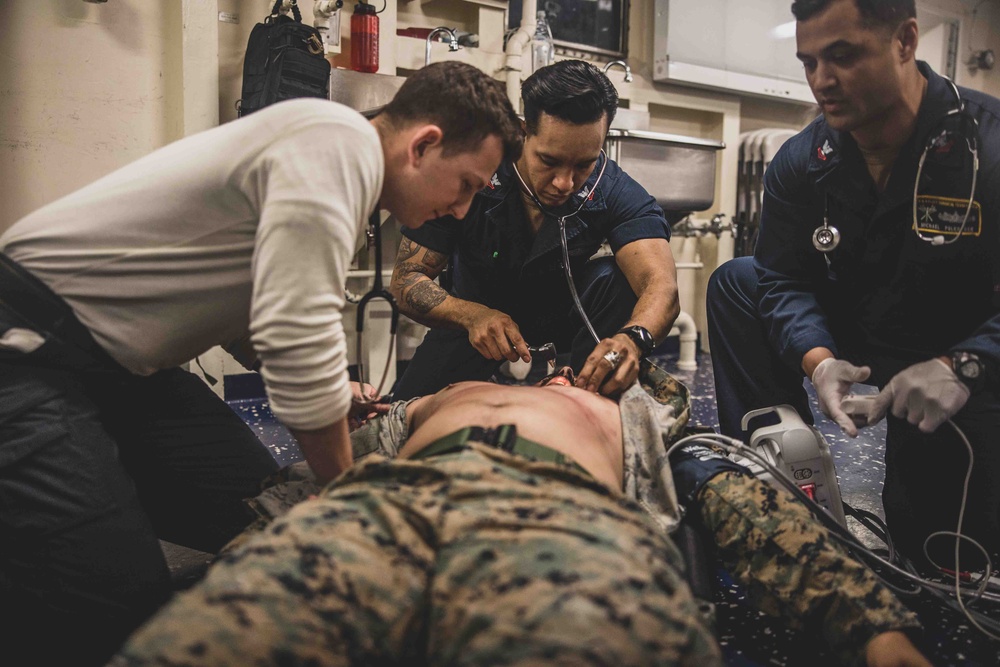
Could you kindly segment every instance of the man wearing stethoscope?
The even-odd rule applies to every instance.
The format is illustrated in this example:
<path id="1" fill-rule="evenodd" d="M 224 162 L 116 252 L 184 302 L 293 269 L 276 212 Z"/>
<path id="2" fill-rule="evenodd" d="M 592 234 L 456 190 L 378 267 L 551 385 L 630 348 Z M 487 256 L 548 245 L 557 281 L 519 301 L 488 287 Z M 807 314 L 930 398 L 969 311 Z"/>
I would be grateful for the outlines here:
<path id="1" fill-rule="evenodd" d="M 393 391 L 396 401 L 433 393 L 456 381 L 490 379 L 503 361 L 533 361 L 529 347 L 552 342 L 577 372 L 577 386 L 611 396 L 622 392 L 637 378 L 640 360 L 667 336 L 679 312 L 674 261 L 669 246 L 670 229 L 660 207 L 649 193 L 603 153 L 602 146 L 617 109 L 618 93 L 601 70 L 584 61 L 567 60 L 536 70 L 523 84 L 525 147 L 521 160 L 502 164 L 487 186 L 477 193 L 464 220 L 448 214 L 427 222 L 422 230 L 404 230 L 391 287 L 403 314 L 431 328 Z M 451 292 L 432 282 L 450 261 L 453 280 Z M 590 259 L 606 240 L 615 256 Z"/>
<path id="2" fill-rule="evenodd" d="M 954 424 L 969 439 L 974 459 L 962 530 L 996 554 L 1000 545 L 1000 446 L 1000 401 L 997 396 L 1000 323 L 1000 100 L 958 87 L 915 59 L 918 33 L 913 0 L 884 0 L 862 11 L 854 0 L 795 0 L 798 55 L 823 114 L 783 147 L 766 172 L 760 234 L 754 257 L 732 260 L 713 274 L 708 293 L 709 329 L 722 431 L 739 437 L 741 416 L 751 409 L 788 402 L 810 419 L 811 415 L 801 376 L 812 379 L 822 411 L 852 437 L 859 427 L 887 418 L 885 510 L 892 538 L 907 555 L 921 560 L 925 539 L 932 531 L 956 531 L 970 454 Z M 856 383 L 874 384 L 882 391 L 872 401 L 840 403 Z M 946 564 L 942 554 L 954 555 L 954 538 L 935 537 L 927 545 L 936 563 Z M 974 548 L 962 546 L 963 556 L 972 556 Z"/>

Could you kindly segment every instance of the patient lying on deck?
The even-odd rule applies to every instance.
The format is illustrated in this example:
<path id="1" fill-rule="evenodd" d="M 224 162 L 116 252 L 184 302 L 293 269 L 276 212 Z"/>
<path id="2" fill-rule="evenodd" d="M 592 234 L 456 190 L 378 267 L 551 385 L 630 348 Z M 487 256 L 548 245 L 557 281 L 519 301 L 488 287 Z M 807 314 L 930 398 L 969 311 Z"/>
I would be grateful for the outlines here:
<path id="1" fill-rule="evenodd" d="M 636 384 L 616 402 L 573 386 L 568 368 L 532 388 L 471 382 L 454 385 L 434 395 L 400 403 L 356 433 L 354 466 L 311 498 L 226 552 L 195 588 L 178 596 L 129 640 L 112 664 L 242 665 L 299 664 L 334 665 L 550 665 L 722 665 L 720 649 L 684 581 L 680 554 L 668 534 L 677 499 L 662 442 L 635 437 L 653 424 L 671 438 L 687 418 L 674 396 L 655 402 Z M 722 562 L 746 587 L 759 607 L 825 639 L 840 664 L 929 665 L 901 631 L 918 627 L 914 618 L 863 565 L 849 558 L 800 504 L 727 462 L 699 480 L 677 479 L 685 510 L 715 542 Z"/>

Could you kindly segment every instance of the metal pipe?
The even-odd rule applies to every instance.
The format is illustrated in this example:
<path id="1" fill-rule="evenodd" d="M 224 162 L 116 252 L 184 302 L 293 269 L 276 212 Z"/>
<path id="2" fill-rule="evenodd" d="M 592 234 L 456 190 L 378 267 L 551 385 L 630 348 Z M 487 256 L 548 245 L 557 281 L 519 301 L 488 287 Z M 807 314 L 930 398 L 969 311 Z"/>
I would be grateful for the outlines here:
<path id="1" fill-rule="evenodd" d="M 681 370 L 692 371 L 697 369 L 696 350 L 697 330 L 693 319 L 686 311 L 680 311 L 668 336 L 678 335 L 680 340 L 679 358 L 676 366 Z"/>
<path id="2" fill-rule="evenodd" d="M 522 55 L 524 50 L 530 42 L 534 33 L 536 25 L 536 18 L 537 0 L 524 0 L 522 4 L 522 16 L 520 26 L 507 41 L 505 49 L 505 59 L 504 63 L 505 79 L 508 97 L 515 110 L 519 110 L 521 100 L 520 95 L 521 77 L 523 69 L 522 62 Z"/>

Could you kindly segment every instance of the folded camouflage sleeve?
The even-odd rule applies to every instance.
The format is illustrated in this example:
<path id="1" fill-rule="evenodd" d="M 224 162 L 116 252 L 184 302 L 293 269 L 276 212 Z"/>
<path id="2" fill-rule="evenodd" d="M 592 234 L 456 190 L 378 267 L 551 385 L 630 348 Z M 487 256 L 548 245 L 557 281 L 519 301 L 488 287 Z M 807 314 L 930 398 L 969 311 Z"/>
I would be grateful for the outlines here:
<path id="1" fill-rule="evenodd" d="M 738 472 L 725 472 L 706 481 L 699 494 L 701 520 L 713 538 L 724 566 L 745 588 L 755 607 L 769 614 L 782 617 L 790 626 L 824 638 L 838 658 L 838 665 L 864 665 L 867 642 L 877 634 L 892 630 L 918 630 L 920 625 L 917 619 L 878 579 L 870 569 L 850 556 L 802 504 L 785 492 L 754 478 Z"/>

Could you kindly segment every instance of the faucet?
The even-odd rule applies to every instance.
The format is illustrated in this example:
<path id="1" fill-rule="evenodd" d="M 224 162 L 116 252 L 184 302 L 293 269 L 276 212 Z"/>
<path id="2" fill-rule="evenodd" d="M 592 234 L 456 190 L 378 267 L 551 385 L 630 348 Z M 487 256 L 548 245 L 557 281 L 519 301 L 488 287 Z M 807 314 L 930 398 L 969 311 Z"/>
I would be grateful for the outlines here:
<path id="1" fill-rule="evenodd" d="M 713 233 L 718 239 L 723 232 L 731 232 L 735 233 L 735 227 L 732 221 L 728 222 L 725 222 L 725 215 L 722 213 L 716 213 L 712 218 L 707 230 L 708 233 Z"/>
<path id="2" fill-rule="evenodd" d="M 430 64 L 431 58 L 431 44 L 434 37 L 439 33 L 447 33 L 449 36 L 449 51 L 452 52 L 459 50 L 458 38 L 455 29 L 441 26 L 433 29 L 428 35 L 426 39 L 425 58 L 425 66 Z"/>
<path id="3" fill-rule="evenodd" d="M 616 60 L 610 62 L 603 68 L 603 72 L 606 73 L 614 66 L 619 66 L 624 69 L 625 74 L 624 81 L 625 83 L 629 83 L 633 81 L 633 78 L 630 66 L 623 60 Z"/>

